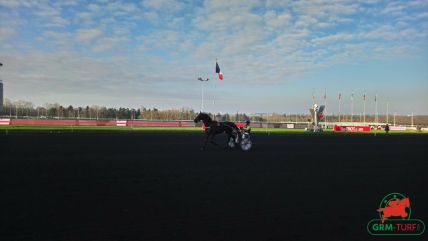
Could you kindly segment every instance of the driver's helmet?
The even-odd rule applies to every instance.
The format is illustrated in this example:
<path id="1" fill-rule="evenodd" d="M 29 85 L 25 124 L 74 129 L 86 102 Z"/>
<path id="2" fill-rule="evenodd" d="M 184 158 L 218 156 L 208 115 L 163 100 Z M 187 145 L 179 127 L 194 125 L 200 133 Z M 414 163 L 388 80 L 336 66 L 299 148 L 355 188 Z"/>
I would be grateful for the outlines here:
<path id="1" fill-rule="evenodd" d="M 250 120 L 246 120 L 245 124 L 246 122 L 246 125 L 250 125 Z"/>

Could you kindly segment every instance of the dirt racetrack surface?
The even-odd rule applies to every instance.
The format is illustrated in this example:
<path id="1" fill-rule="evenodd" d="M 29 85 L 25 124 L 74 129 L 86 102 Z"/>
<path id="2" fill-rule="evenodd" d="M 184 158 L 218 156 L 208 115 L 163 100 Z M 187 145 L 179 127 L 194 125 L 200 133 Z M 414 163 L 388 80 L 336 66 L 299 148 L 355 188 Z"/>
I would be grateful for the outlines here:
<path id="1" fill-rule="evenodd" d="M 204 136 L 197 134 L 88 134 L 44 134 L 17 133 L 0 136 L 0 240 L 53 240 L 57 241 L 102 240 L 207 240 L 402 240 L 404 237 L 372 237 L 365 228 L 370 220 L 379 216 L 376 210 L 384 196 L 392 192 L 398 192 L 410 197 L 412 216 L 428 223 L 428 135 L 305 135 L 299 134 L 279 135 L 253 134 L 254 147 L 251 151 L 227 150 L 211 146 L 203 152 L 199 151 Z M 411 240 L 427 240 L 427 231 L 423 236 L 411 237 Z M 217 141 L 223 145 L 226 137 L 219 137 Z"/>

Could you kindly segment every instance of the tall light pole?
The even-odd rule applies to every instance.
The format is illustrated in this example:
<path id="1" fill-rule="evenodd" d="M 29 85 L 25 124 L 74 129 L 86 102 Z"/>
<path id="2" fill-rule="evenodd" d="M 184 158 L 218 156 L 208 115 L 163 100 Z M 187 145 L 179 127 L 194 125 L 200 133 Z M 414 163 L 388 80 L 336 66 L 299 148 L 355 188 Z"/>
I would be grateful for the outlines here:
<path id="1" fill-rule="evenodd" d="M 323 128 L 327 129 L 327 110 L 326 112 L 327 106 L 327 97 L 326 90 L 325 88 L 324 97 L 324 121 L 325 127 Z"/>
<path id="2" fill-rule="evenodd" d="M 338 97 L 339 101 L 339 122 L 341 122 L 341 94 L 340 92 Z"/>
<path id="3" fill-rule="evenodd" d="M 202 88 L 201 93 L 202 91 L 201 98 L 201 110 L 203 113 L 204 109 L 204 82 L 206 82 L 210 79 L 208 78 L 204 79 L 201 77 L 199 77 L 198 80 L 202 82 Z"/>
<path id="4" fill-rule="evenodd" d="M 312 91 L 312 97 L 313 105 L 315 105 L 315 99 L 314 88 Z"/>
<path id="5" fill-rule="evenodd" d="M 0 79 L 0 114 L 2 114 L 3 108 L 3 84 L 1 78 Z M 4 64 L 0 63 L 0 67 L 4 66 L 2 65 Z"/>
<path id="6" fill-rule="evenodd" d="M 363 98 L 363 122 L 366 123 L 366 94 L 364 91 Z"/>
<path id="7" fill-rule="evenodd" d="M 394 117 L 393 119 L 394 123 L 394 127 L 396 124 L 396 112 L 394 112 Z"/>
<path id="8" fill-rule="evenodd" d="M 386 116 L 387 114 L 386 119 L 386 123 L 389 124 L 389 102 L 387 102 L 386 105 Z"/>
<path id="9" fill-rule="evenodd" d="M 377 97 L 377 93 L 375 96 L 375 122 L 378 123 L 378 108 Z"/>

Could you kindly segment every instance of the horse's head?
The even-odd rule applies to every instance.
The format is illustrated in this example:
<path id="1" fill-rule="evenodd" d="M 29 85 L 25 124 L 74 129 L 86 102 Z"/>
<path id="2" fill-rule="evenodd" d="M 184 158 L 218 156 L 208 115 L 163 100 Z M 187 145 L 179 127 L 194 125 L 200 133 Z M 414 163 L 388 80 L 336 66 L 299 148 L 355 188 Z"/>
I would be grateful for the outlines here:
<path id="1" fill-rule="evenodd" d="M 400 204 L 406 207 L 410 207 L 410 202 L 408 197 L 404 198 L 400 201 Z"/>
<path id="2" fill-rule="evenodd" d="M 202 115 L 201 111 L 196 117 L 194 120 L 195 123 L 199 123 L 197 122 L 201 121 L 201 113 Z"/>
<path id="3" fill-rule="evenodd" d="M 202 112 L 200 112 L 196 117 L 194 120 L 195 124 L 196 123 L 200 121 L 204 122 L 205 125 L 209 125 L 212 121 L 211 117 L 207 114 Z"/>

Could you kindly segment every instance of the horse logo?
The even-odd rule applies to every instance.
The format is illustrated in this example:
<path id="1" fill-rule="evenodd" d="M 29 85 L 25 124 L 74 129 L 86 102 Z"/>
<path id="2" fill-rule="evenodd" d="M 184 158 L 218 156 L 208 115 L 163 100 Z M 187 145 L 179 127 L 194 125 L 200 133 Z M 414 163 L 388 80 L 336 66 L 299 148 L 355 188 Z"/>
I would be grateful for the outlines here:
<path id="1" fill-rule="evenodd" d="M 408 197 L 403 197 L 400 199 L 401 198 L 396 195 L 398 194 L 393 194 L 391 198 L 389 199 L 384 199 L 388 197 L 388 196 L 384 198 L 379 209 L 376 210 L 380 213 L 381 213 L 381 219 L 383 224 L 386 219 L 387 219 L 391 217 L 400 217 L 404 219 L 405 218 L 411 216 L 409 215 L 410 209 L 410 201 Z M 409 209 L 409 213 L 407 210 L 405 209 Z"/>
<path id="2" fill-rule="evenodd" d="M 411 218 L 412 211 L 409 197 L 399 193 L 390 193 L 383 198 L 377 210 L 380 218 L 373 219 L 368 222 L 367 226 L 367 230 L 370 235 L 422 235 L 425 230 L 425 225 L 423 221 L 419 219 Z"/>

